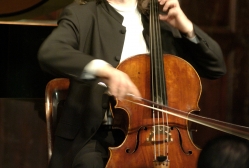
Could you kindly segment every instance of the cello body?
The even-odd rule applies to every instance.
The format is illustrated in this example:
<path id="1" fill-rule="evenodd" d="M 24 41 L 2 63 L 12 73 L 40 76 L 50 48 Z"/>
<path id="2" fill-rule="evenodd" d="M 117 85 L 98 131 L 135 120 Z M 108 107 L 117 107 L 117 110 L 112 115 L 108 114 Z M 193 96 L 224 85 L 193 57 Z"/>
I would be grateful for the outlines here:
<path id="1" fill-rule="evenodd" d="M 152 110 L 127 101 L 118 101 L 117 99 L 112 109 L 114 119 L 114 123 L 113 127 L 123 130 L 126 136 L 122 144 L 116 147 L 110 147 L 110 157 L 106 166 L 106 168 L 153 168 L 162 168 L 166 167 L 177 168 L 195 168 L 197 164 L 197 160 L 200 152 L 200 149 L 192 142 L 188 128 L 188 121 L 174 116 L 168 115 L 167 117 L 168 125 L 170 129 L 166 132 L 165 130 L 161 132 L 155 131 L 155 127 L 159 129 L 165 127 L 165 116 L 157 115 L 155 124 L 152 116 Z M 166 78 L 166 86 L 168 106 L 177 109 L 184 111 L 187 115 L 193 111 L 199 111 L 198 103 L 201 92 L 201 84 L 199 76 L 193 67 L 186 61 L 176 56 L 170 55 L 163 55 L 163 59 L 165 66 L 164 71 Z M 117 68 L 118 69 L 127 73 L 139 90 L 143 98 L 150 100 L 152 99 L 151 90 L 151 73 L 150 56 L 145 54 L 146 55 L 138 55 L 130 58 L 121 63 Z M 162 155 L 167 155 L 169 162 L 155 162 L 156 158 L 155 153 Z M 154 139 L 159 136 L 158 140 Z M 166 136 L 168 139 L 164 140 Z"/>

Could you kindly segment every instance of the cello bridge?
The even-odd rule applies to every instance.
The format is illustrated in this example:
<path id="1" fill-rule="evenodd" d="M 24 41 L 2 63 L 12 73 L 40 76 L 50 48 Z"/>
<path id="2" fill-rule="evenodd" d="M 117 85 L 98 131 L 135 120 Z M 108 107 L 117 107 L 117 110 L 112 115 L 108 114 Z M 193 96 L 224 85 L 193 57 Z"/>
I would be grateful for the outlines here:
<path id="1" fill-rule="evenodd" d="M 154 127 L 153 125 L 149 136 L 147 139 L 148 142 L 152 142 L 153 143 L 160 142 L 158 143 L 163 142 L 161 143 L 166 142 L 171 142 L 174 140 L 171 138 L 171 134 L 170 132 L 171 128 L 169 126 L 161 125 L 155 125 Z"/>

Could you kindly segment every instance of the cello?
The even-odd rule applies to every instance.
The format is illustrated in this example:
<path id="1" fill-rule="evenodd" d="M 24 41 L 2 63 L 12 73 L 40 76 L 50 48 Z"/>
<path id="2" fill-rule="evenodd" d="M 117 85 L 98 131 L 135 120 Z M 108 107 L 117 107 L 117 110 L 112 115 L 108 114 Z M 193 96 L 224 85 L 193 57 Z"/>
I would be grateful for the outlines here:
<path id="1" fill-rule="evenodd" d="M 196 167 L 197 160 L 201 150 L 192 142 L 188 129 L 188 120 L 200 123 L 213 128 L 230 131 L 230 126 L 223 128 L 223 124 L 217 123 L 211 120 L 190 114 L 194 111 L 199 111 L 198 103 L 201 93 L 201 84 L 199 76 L 193 67 L 186 61 L 176 56 L 166 54 L 162 54 L 161 44 L 160 29 L 158 17 L 158 4 L 156 0 L 151 0 L 150 9 L 150 32 L 151 36 L 150 43 L 150 55 L 138 55 L 130 58 L 121 63 L 117 68 L 127 74 L 140 90 L 143 100 L 147 101 L 150 105 L 142 105 L 138 102 L 129 100 L 125 101 L 115 101 L 112 109 L 114 116 L 114 126 L 123 130 L 126 136 L 123 142 L 120 146 L 110 148 L 110 158 L 106 166 L 108 168 L 117 167 L 148 168 L 146 167 L 163 168 L 192 168 Z M 122 122 L 117 122 L 117 118 L 121 118 Z M 243 131 L 237 134 L 243 136 Z"/>
<path id="2" fill-rule="evenodd" d="M 127 167 L 169 167 L 170 163 L 172 167 L 179 168 L 186 164 L 186 167 L 193 168 L 199 155 L 200 149 L 193 144 L 189 137 L 186 120 L 176 117 L 169 116 L 159 111 L 146 108 L 127 101 L 118 101 L 113 109 L 114 119 L 114 127 L 116 115 L 126 116 L 126 122 L 119 125 L 126 135 L 124 142 L 119 146 L 114 148 L 110 148 L 111 155 L 106 167 L 110 168 L 116 165 Z M 158 14 L 158 1 L 152 0 L 150 6 L 150 32 L 151 36 L 150 43 L 150 55 L 139 55 L 129 58 L 122 63 L 116 68 L 127 73 L 136 86 L 139 88 L 143 98 L 184 111 L 189 112 L 199 110 L 197 103 L 200 97 L 201 84 L 198 74 L 189 63 L 178 57 L 171 55 L 166 55 L 162 56 L 162 49 L 156 46 L 161 46 L 160 29 Z M 179 141 L 184 138 L 184 144 Z M 119 114 L 123 112 L 127 114 Z M 174 131 L 170 130 L 174 127 Z M 185 87 L 189 88 L 186 91 Z M 131 72 L 131 67 L 133 67 Z"/>

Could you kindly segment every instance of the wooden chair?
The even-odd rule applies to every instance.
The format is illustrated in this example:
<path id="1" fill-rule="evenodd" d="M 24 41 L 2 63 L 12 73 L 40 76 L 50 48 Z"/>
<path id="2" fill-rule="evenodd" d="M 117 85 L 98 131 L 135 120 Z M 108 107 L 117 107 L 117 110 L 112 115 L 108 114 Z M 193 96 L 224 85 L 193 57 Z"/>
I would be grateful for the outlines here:
<path id="1" fill-rule="evenodd" d="M 63 104 L 63 100 L 67 99 L 66 98 L 69 85 L 69 80 L 65 78 L 56 78 L 48 82 L 47 86 L 46 84 L 45 95 L 45 106 L 46 120 L 47 132 L 48 152 L 48 161 L 50 161 L 52 154 L 53 143 L 54 135 L 55 128 L 57 124 L 59 116 L 60 116 L 60 112 L 59 107 L 60 109 L 60 104 Z"/>

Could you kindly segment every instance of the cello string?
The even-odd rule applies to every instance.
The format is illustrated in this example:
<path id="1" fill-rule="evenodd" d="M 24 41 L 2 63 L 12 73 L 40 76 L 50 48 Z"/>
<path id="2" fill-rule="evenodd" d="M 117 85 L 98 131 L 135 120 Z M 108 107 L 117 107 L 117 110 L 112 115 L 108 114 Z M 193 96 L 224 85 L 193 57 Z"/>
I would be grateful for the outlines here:
<path id="1" fill-rule="evenodd" d="M 155 6 L 156 6 L 154 15 L 155 15 L 156 22 L 155 23 L 155 30 L 157 34 L 156 35 L 156 41 L 155 45 L 160 47 L 157 47 L 157 52 L 158 52 L 156 56 L 158 61 L 157 64 L 158 68 L 157 69 L 160 76 L 157 80 L 161 81 L 159 82 L 160 86 L 160 101 L 162 102 L 161 104 L 167 105 L 167 100 L 166 87 L 165 89 L 166 83 L 166 79 L 164 71 L 164 67 L 162 50 L 161 45 L 162 47 L 161 40 L 162 42 L 161 38 L 159 16 L 159 4 L 157 0 L 155 0 Z M 161 140 L 165 141 L 166 138 L 165 135 L 165 122 L 166 120 L 166 125 L 168 128 L 168 114 L 166 113 L 162 113 L 160 112 L 158 110 L 158 117 L 160 116 L 159 114 L 161 113 L 162 119 L 163 119 L 162 123 L 163 127 L 159 127 L 159 129 L 163 129 L 159 132 L 163 131 L 161 136 L 160 132 L 158 137 L 161 142 Z M 166 156 L 166 150 L 168 154 L 168 147 L 169 143 L 166 144 L 165 142 L 162 144 L 162 148 L 163 156 Z M 160 142 L 159 145 L 159 151 L 161 151 L 160 148 Z M 159 155 L 160 157 L 160 152 Z M 159 124 L 159 121 L 158 122 Z"/>
<path id="2" fill-rule="evenodd" d="M 156 47 L 151 47 L 150 51 L 151 53 L 151 71 L 152 79 L 153 81 L 151 82 L 152 94 L 153 101 L 155 101 L 155 96 L 154 98 L 155 92 L 155 86 L 157 86 L 157 83 L 156 85 L 152 85 L 155 83 L 154 80 L 155 79 L 157 74 L 156 73 L 154 70 L 156 70 L 152 67 L 154 67 L 155 61 L 153 55 L 155 55 L 155 51 L 154 48 Z M 154 9 L 154 1 L 152 0 L 150 6 L 151 4 L 150 9 L 150 13 L 152 13 L 150 16 L 150 21 L 153 23 L 154 21 L 154 15 L 152 15 L 154 12 L 153 13 Z M 154 34 L 151 34 L 155 32 L 153 31 L 152 31 L 154 27 L 153 26 L 154 24 L 150 24 L 150 31 L 151 37 L 154 37 Z M 156 154 L 157 152 L 156 145 L 154 142 L 153 146 L 154 150 L 154 160 L 156 160 Z M 152 110 L 153 118 L 153 124 L 154 126 L 156 122 L 155 115 L 155 110 Z M 153 46 L 155 44 L 153 40 L 155 39 L 151 39 L 150 42 L 150 46 Z M 153 134 L 153 139 L 156 140 L 156 134 Z M 156 132 L 156 127 L 153 127 L 153 131 Z"/>
<path id="3" fill-rule="evenodd" d="M 165 83 L 164 73 L 160 73 L 164 70 L 162 58 L 162 51 L 160 47 L 161 45 L 161 38 L 159 20 L 158 13 L 159 15 L 159 3 L 155 0 L 151 0 L 150 9 L 150 17 L 151 22 L 150 26 L 151 40 L 151 63 L 154 65 L 150 66 L 155 68 L 151 68 L 152 73 L 152 89 L 155 89 L 152 91 L 153 95 L 154 101 L 159 102 L 157 103 L 167 104 L 166 96 Z M 154 134 L 154 139 L 157 143 L 157 141 L 165 140 L 164 127 L 157 127 L 155 126 L 156 122 L 153 122 L 154 126 L 157 130 L 158 134 Z M 164 120 L 166 114 L 166 121 L 168 121 L 167 118 L 167 114 L 161 113 L 160 111 L 156 111 L 157 123 L 159 123 L 161 117 L 163 120 L 163 126 L 165 122 Z M 163 145 L 163 149 L 162 151 L 161 149 L 161 143 L 158 143 L 157 147 L 158 151 L 155 150 L 155 153 L 158 153 L 158 156 L 161 156 L 161 150 L 163 153 L 164 157 L 165 155 L 165 151 L 166 147 L 164 142 L 162 145 Z M 163 134 L 161 135 L 162 130 Z M 155 110 L 152 111 L 155 112 Z M 153 144 L 156 145 L 156 143 Z"/>

